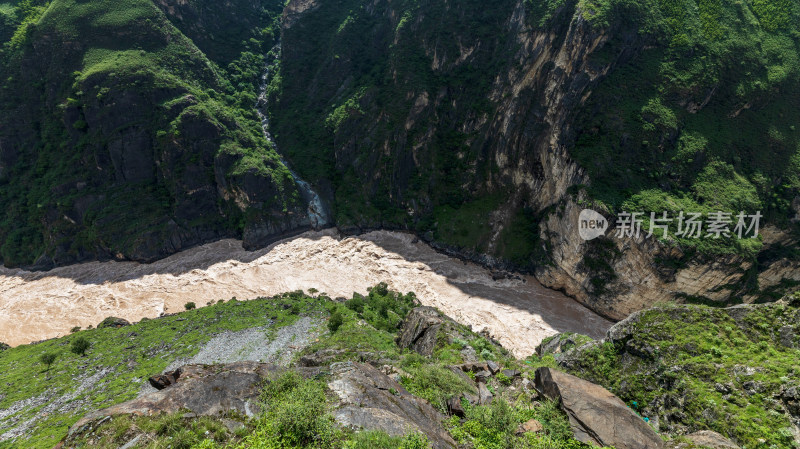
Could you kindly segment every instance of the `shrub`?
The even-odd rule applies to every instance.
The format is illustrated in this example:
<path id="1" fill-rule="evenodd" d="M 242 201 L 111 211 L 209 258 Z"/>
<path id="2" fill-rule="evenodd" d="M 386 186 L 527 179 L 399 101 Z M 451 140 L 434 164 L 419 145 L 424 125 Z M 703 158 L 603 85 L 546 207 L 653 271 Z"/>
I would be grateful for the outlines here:
<path id="1" fill-rule="evenodd" d="M 393 437 L 382 431 L 363 431 L 355 434 L 350 441 L 346 442 L 343 447 L 345 449 L 427 449 L 431 447 L 426 437 L 422 434 L 414 433 L 401 437 Z"/>
<path id="2" fill-rule="evenodd" d="M 77 337 L 72 343 L 70 349 L 72 353 L 83 356 L 88 349 L 90 348 L 91 344 L 85 337 Z"/>
<path id="3" fill-rule="evenodd" d="M 502 384 L 507 386 L 512 384 L 513 379 L 507 376 L 501 372 L 499 372 L 496 376 L 497 380 Z"/>
<path id="4" fill-rule="evenodd" d="M 339 310 L 335 310 L 330 317 L 328 323 L 328 328 L 332 334 L 333 333 L 337 332 L 340 327 L 344 323 L 344 318 L 342 314 Z"/>
<path id="5" fill-rule="evenodd" d="M 353 298 L 345 302 L 345 306 L 359 314 L 361 314 L 364 312 L 365 302 L 362 295 L 354 294 Z"/>
<path id="6" fill-rule="evenodd" d="M 412 292 L 405 295 L 395 292 L 389 291 L 387 284 L 381 283 L 369 289 L 369 293 L 366 298 L 356 293 L 345 304 L 348 308 L 356 312 L 360 318 L 368 322 L 377 329 L 392 332 L 396 331 L 403 319 L 413 307 L 418 304 L 416 297 Z"/>
<path id="7" fill-rule="evenodd" d="M 191 310 L 196 309 L 196 304 L 193 302 L 190 302 L 186 303 L 185 306 L 184 306 L 186 310 Z"/>
<path id="8" fill-rule="evenodd" d="M 80 332 L 81 328 L 80 326 L 74 326 L 70 331 L 72 333 Z"/>
<path id="9" fill-rule="evenodd" d="M 47 369 L 48 370 L 49 370 L 51 366 L 55 361 L 57 358 L 57 354 L 55 353 L 45 353 L 41 355 L 39 359 L 42 364 L 46 365 Z"/>
<path id="10" fill-rule="evenodd" d="M 403 364 L 404 368 L 410 375 L 401 377 L 401 384 L 411 393 L 427 400 L 441 411 L 446 410 L 445 403 L 448 398 L 464 392 L 474 392 L 474 386 L 470 385 L 462 378 L 449 369 L 439 365 L 417 364 L 415 360 L 406 359 Z"/>
<path id="11" fill-rule="evenodd" d="M 335 434 L 335 429 L 331 418 L 327 413 L 327 400 L 322 382 L 304 379 L 298 374 L 292 370 L 282 374 L 267 385 L 264 392 L 264 397 L 269 405 L 266 419 L 277 433 L 284 444 L 291 447 L 308 445 L 312 443 L 329 442 Z"/>

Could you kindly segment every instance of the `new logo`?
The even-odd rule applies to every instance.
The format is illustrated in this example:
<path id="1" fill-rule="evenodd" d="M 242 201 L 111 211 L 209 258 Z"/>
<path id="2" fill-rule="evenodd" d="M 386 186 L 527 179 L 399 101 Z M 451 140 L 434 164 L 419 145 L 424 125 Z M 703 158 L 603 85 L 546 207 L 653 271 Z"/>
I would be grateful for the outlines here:
<path id="1" fill-rule="evenodd" d="M 580 237 L 584 240 L 589 241 L 604 235 L 609 226 L 608 220 L 603 216 L 597 212 L 587 209 L 580 212 L 578 225 Z"/>

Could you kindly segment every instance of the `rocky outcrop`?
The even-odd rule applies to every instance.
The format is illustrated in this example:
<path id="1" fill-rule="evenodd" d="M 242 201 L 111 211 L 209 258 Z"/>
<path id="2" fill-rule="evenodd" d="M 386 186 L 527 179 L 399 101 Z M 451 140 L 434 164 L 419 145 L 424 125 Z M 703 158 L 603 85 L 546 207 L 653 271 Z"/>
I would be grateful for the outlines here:
<path id="1" fill-rule="evenodd" d="M 338 396 L 339 404 L 332 414 L 341 425 L 357 429 L 382 430 L 391 435 L 400 436 L 415 432 L 424 433 L 435 449 L 446 449 L 455 448 L 456 444 L 442 426 L 441 421 L 444 417 L 437 412 L 428 402 L 412 395 L 399 384 L 370 365 L 350 362 L 331 365 L 332 379 L 329 383 L 329 388 Z"/>
<path id="2" fill-rule="evenodd" d="M 133 400 L 88 414 L 70 428 L 70 435 L 79 432 L 99 419 L 109 416 L 129 414 L 148 416 L 161 413 L 174 413 L 185 410 L 200 416 L 213 416 L 222 412 L 235 411 L 249 417 L 255 416 L 261 409 L 259 401 L 262 391 L 262 384 L 264 380 L 281 369 L 277 366 L 252 362 L 239 362 L 226 365 L 189 365 L 179 368 L 175 377 L 176 382 L 158 391 L 141 396 Z"/>
<path id="3" fill-rule="evenodd" d="M 487 253 L 489 261 L 512 250 L 500 239 L 505 230 L 528 209 L 538 213 L 559 201 L 569 186 L 589 182 L 581 168 L 568 156 L 567 149 L 575 131 L 572 120 L 595 86 L 614 67 L 636 55 L 645 44 L 638 30 L 615 26 L 612 31 L 595 28 L 574 5 L 557 8 L 545 28 L 531 25 L 539 19 L 522 0 L 486 8 L 476 4 L 459 6 L 438 1 L 407 12 L 388 1 L 378 0 L 349 19 L 340 5 L 322 0 L 291 0 L 285 8 L 282 41 L 283 89 L 273 108 L 279 143 L 301 173 L 317 173 L 323 164 L 347 179 L 334 200 L 342 210 L 339 225 L 356 229 L 383 227 L 423 229 L 436 241 L 448 243 L 453 239 L 443 224 L 430 219 L 438 205 L 468 203 L 491 196 L 491 209 L 475 218 L 486 225 L 464 251 Z M 318 51 L 317 43 L 306 39 L 310 32 L 335 36 L 336 55 Z M 441 46 L 437 30 L 464 30 L 462 24 L 477 20 L 485 26 L 485 34 L 458 31 Z M 290 105 L 327 105 L 320 117 L 296 116 Z M 369 67 L 369 78 L 381 72 L 389 85 L 357 85 Z M 301 138 L 299 130 L 313 128 L 326 138 L 321 142 Z M 333 131 L 328 110 L 347 103 Z M 329 155 L 324 162 L 302 156 L 311 153 Z M 355 202 L 380 205 L 381 214 L 371 207 L 354 207 Z M 465 81 L 455 85 L 435 79 Z M 613 34 L 615 45 L 606 45 Z M 350 45 L 338 46 L 339 40 Z"/>
<path id="4" fill-rule="evenodd" d="M 689 435 L 702 430 L 714 430 L 744 448 L 765 440 L 769 444 L 789 447 L 800 440 L 795 432 L 775 432 L 767 429 L 780 428 L 790 430 L 800 425 L 800 386 L 792 377 L 768 373 L 782 373 L 791 370 L 800 344 L 800 311 L 797 307 L 800 295 L 773 303 L 719 308 L 683 305 L 662 306 L 635 313 L 611 328 L 603 340 L 590 342 L 566 352 L 559 358 L 559 365 L 566 371 L 608 388 L 630 404 L 660 432 L 676 435 Z M 771 421 L 770 426 L 747 432 L 751 421 Z M 757 411 L 752 414 L 742 413 L 744 409 Z M 763 356 L 766 347 L 770 353 L 769 357 Z"/>
<path id="5" fill-rule="evenodd" d="M 187 411 L 193 416 L 216 416 L 233 410 L 244 416 L 253 417 L 261 412 L 261 399 L 264 383 L 286 368 L 255 362 L 238 362 L 224 365 L 187 365 L 173 371 L 151 377 L 150 381 L 159 391 L 146 394 L 130 401 L 88 414 L 71 427 L 68 435 L 72 437 L 97 426 L 98 422 L 116 415 L 139 415 L 146 416 Z M 338 399 L 332 414 L 340 425 L 356 429 L 382 430 L 391 435 L 400 436 L 412 433 L 424 433 L 435 449 L 451 449 L 457 446 L 440 422 L 445 418 L 426 401 L 412 395 L 397 382 L 368 364 L 345 362 L 325 367 L 324 372 L 330 375 L 329 388 Z M 323 371 L 319 368 L 294 368 L 305 378 L 315 377 Z"/>
<path id="6" fill-rule="evenodd" d="M 668 449 L 683 449 L 693 447 L 699 447 L 711 449 L 741 449 L 734 442 L 718 433 L 711 431 L 705 430 L 690 434 L 685 436 L 685 440 L 690 440 L 691 444 L 677 440 L 671 441 L 668 445 Z"/>
<path id="7" fill-rule="evenodd" d="M 548 399 L 559 402 L 562 409 L 568 416 L 573 433 L 576 439 L 585 443 L 613 447 L 620 449 L 658 449 L 663 447 L 663 441 L 643 419 L 637 415 L 618 398 L 604 388 L 568 374 L 548 368 L 539 368 L 536 372 L 535 385 L 537 390 Z"/>
<path id="8" fill-rule="evenodd" d="M 98 329 L 105 328 L 119 328 L 131 325 L 131 323 L 123 318 L 115 317 L 107 317 L 100 323 L 97 326 Z"/>
<path id="9" fill-rule="evenodd" d="M 397 344 L 402 348 L 412 349 L 422 355 L 428 356 L 432 355 L 437 343 L 437 337 L 440 330 L 446 321 L 450 322 L 451 320 L 443 315 L 433 307 L 417 307 L 410 312 L 404 320 L 397 338 Z"/>
<path id="10" fill-rule="evenodd" d="M 581 192 L 576 197 L 564 200 L 557 211 L 550 214 L 541 222 L 539 236 L 549 246 L 553 264 L 542 264 L 536 268 L 537 279 L 545 286 L 562 291 L 602 315 L 615 320 L 621 320 L 634 312 L 651 307 L 655 304 L 690 297 L 725 304 L 738 295 L 753 302 L 759 297 L 745 292 L 744 280 L 754 261 L 735 254 L 708 259 L 695 257 L 677 267 L 663 261 L 684 260 L 685 254 L 679 247 L 662 242 L 655 238 L 647 238 L 645 231 L 637 238 L 617 237 L 613 224 L 615 218 L 608 213 L 604 214 L 611 224 L 605 236 L 593 241 L 584 241 L 578 233 L 579 214 L 591 204 L 585 193 Z M 782 284 L 800 281 L 800 262 L 779 258 L 769 258 L 770 248 L 783 248 L 797 244 L 787 233 L 774 228 L 768 228 L 762 231 L 765 248 L 762 252 L 766 258 L 758 265 L 758 286 L 761 291 L 767 291 Z M 600 271 L 586 263 L 588 257 L 602 258 L 609 265 Z"/>
<path id="11" fill-rule="evenodd" d="M 564 354 L 574 348 L 593 340 L 589 337 L 584 335 L 571 333 L 561 333 L 544 340 L 541 344 L 536 347 L 536 354 L 541 357 L 548 354 L 554 355 L 557 361 Z"/>

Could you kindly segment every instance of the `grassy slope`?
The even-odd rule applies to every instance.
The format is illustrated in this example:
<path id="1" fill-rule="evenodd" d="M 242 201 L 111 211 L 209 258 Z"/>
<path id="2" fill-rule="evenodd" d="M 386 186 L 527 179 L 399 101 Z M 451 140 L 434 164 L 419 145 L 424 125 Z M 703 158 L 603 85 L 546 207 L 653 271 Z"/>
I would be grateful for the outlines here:
<path id="1" fill-rule="evenodd" d="M 710 429 L 733 438 L 743 447 L 750 449 L 761 447 L 794 448 L 790 420 L 783 413 L 778 397 L 783 388 L 794 386 L 800 370 L 800 353 L 796 341 L 797 307 L 783 304 L 772 304 L 756 307 L 739 319 L 735 319 L 725 310 L 700 306 L 668 306 L 645 311 L 630 323 L 630 337 L 617 342 L 584 347 L 568 358 L 567 365 L 574 374 L 607 387 L 638 410 L 643 416 L 659 417 L 662 425 L 690 431 Z M 790 347 L 780 335 L 789 332 Z"/>
<path id="2" fill-rule="evenodd" d="M 0 409 L 29 398 L 45 397 L 44 406 L 60 396 L 74 392 L 81 381 L 99 372 L 108 372 L 90 389 L 79 393 L 72 399 L 77 405 L 72 412 L 53 410 L 21 439 L 0 443 L 0 447 L 50 448 L 66 434 L 67 427 L 88 411 L 118 403 L 136 396 L 147 377 L 162 370 L 174 360 L 190 356 L 215 334 L 273 324 L 272 330 L 290 324 L 303 315 L 341 316 L 341 323 L 302 352 L 306 354 L 323 349 L 345 350 L 337 360 L 359 360 L 366 356 L 390 361 L 402 371 L 401 384 L 412 393 L 428 400 L 442 412 L 446 398 L 475 389 L 445 367 L 462 361 L 461 350 L 471 345 L 483 360 L 495 360 L 507 367 L 526 370 L 526 377 L 536 365 L 514 360 L 506 351 L 460 325 L 455 327 L 455 335 L 439 340 L 435 356 L 430 358 L 398 349 L 395 340 L 400 319 L 416 303 L 413 294 L 401 295 L 387 290 L 384 284 L 379 284 L 365 297 L 357 295 L 343 306 L 323 296 L 312 298 L 300 292 L 282 295 L 276 298 L 226 302 L 164 318 L 148 320 L 121 329 L 93 329 L 34 345 L 21 346 L 0 353 L 0 385 L 15 387 L 1 389 Z M 95 429 L 91 436 L 79 439 L 75 444 L 114 448 L 128 441 L 137 427 L 154 436 L 145 446 L 212 449 L 221 447 L 302 448 L 398 449 L 421 449 L 426 446 L 416 435 L 400 440 L 375 431 L 360 434 L 334 429 L 329 414 L 333 405 L 322 378 L 303 381 L 289 375 L 264 392 L 271 405 L 267 414 L 251 421 L 238 415 L 226 417 L 244 423 L 244 428 L 231 433 L 218 418 L 186 419 L 179 415 L 152 417 L 117 417 Z M 463 422 L 455 419 L 445 423 L 457 441 L 478 448 L 525 448 L 584 449 L 583 445 L 572 439 L 565 416 L 551 403 L 533 404 L 526 394 L 503 394 L 506 384 L 494 380 L 489 387 L 502 397 L 489 407 L 467 407 L 468 419 Z M 535 417 L 543 423 L 547 432 L 543 435 L 514 436 L 517 425 Z M 71 342 L 82 337 L 93 343 L 84 358 L 69 352 Z M 59 355 L 48 372 L 38 358 L 47 352 Z M 18 418 L 29 418 L 42 411 L 36 406 L 23 410 Z"/>
<path id="3" fill-rule="evenodd" d="M 304 295 L 294 294 L 281 299 L 261 299 L 243 302 L 231 301 L 168 317 L 143 321 L 129 327 L 86 330 L 64 337 L 33 345 L 20 346 L 0 353 L 0 409 L 8 408 L 17 401 L 33 398 L 41 398 L 37 406 L 25 409 L 13 418 L 24 420 L 35 416 L 50 403 L 63 396 L 77 393 L 70 401 L 79 404 L 73 411 L 52 410 L 26 433 L 27 437 L 12 443 L 0 443 L 0 447 L 51 448 L 65 435 L 68 427 L 79 419 L 85 412 L 105 407 L 134 398 L 149 376 L 163 371 L 172 361 L 196 354 L 205 342 L 222 331 L 234 331 L 273 324 L 273 329 L 292 323 L 298 317 L 282 307 L 283 302 L 299 306 L 302 313 L 313 313 L 320 310 L 320 303 Z M 71 341 L 81 337 L 88 339 L 92 345 L 85 356 L 74 355 L 70 350 Z M 58 357 L 50 369 L 46 370 L 39 360 L 45 353 L 56 353 Z M 85 391 L 78 390 L 81 381 L 99 374 L 99 379 Z"/>

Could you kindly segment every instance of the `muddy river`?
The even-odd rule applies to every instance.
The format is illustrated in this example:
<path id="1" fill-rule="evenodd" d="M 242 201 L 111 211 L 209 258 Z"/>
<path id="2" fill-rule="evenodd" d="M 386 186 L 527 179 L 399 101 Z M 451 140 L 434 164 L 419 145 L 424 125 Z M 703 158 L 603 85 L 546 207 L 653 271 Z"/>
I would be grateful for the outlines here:
<path id="1" fill-rule="evenodd" d="M 489 269 L 441 254 L 407 233 L 380 231 L 353 237 L 341 237 L 333 230 L 306 233 L 255 252 L 244 251 L 238 240 L 224 240 L 187 250 L 152 264 L 129 262 L 94 262 L 59 268 L 46 272 L 28 272 L 23 270 L 0 268 L 0 342 L 17 345 L 67 334 L 72 327 L 95 325 L 108 316 L 117 316 L 132 321 L 183 310 L 185 302 L 194 302 L 200 306 L 217 299 L 247 299 L 301 289 L 316 289 L 333 297 L 350 296 L 382 281 L 395 290 L 415 292 L 423 304 L 433 306 L 477 331 L 484 329 L 518 357 L 530 355 L 542 339 L 559 332 L 570 331 L 601 338 L 611 323 L 560 293 L 542 287 L 533 277 L 520 275 L 510 279 L 494 280 Z"/>

